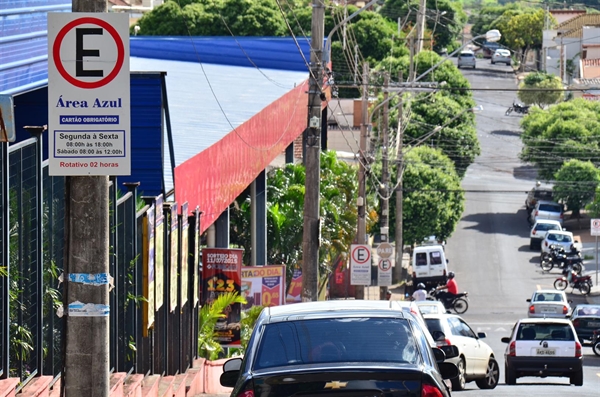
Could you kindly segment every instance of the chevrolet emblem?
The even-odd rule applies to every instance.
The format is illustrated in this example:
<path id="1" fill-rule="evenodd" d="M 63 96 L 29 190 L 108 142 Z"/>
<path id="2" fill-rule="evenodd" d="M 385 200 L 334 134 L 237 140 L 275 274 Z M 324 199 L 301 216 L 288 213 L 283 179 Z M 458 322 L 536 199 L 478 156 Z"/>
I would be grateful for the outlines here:
<path id="1" fill-rule="evenodd" d="M 335 389 L 345 388 L 348 382 L 345 382 L 334 381 L 330 382 L 327 382 L 324 387 L 326 389 L 330 389 L 328 388 Z"/>

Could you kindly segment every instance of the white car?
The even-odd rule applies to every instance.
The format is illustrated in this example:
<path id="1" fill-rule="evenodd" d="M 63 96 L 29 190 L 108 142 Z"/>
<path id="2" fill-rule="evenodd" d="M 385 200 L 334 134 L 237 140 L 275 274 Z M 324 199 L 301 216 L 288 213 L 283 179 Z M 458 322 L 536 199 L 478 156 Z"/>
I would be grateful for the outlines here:
<path id="1" fill-rule="evenodd" d="M 523 319 L 518 321 L 513 328 L 511 337 L 502 337 L 501 341 L 508 344 L 505 353 L 505 384 L 514 385 L 518 377 L 531 376 L 538 376 L 544 378 L 548 376 L 569 377 L 570 383 L 579 386 L 583 386 L 582 346 L 578 340 L 577 335 L 570 321 L 565 319 L 549 319 Z"/>
<path id="2" fill-rule="evenodd" d="M 487 337 L 485 333 L 475 333 L 471 328 L 460 316 L 452 314 L 424 314 L 424 319 L 431 334 L 443 332 L 446 340 L 436 340 L 438 346 L 454 345 L 458 347 L 459 353 L 458 357 L 447 360 L 458 367 L 459 375 L 451 380 L 453 390 L 463 390 L 467 382 L 474 381 L 480 389 L 494 389 L 499 381 L 499 367 L 492 348 L 480 339 Z"/>
<path id="3" fill-rule="evenodd" d="M 561 225 L 563 224 L 564 208 L 561 204 L 552 201 L 538 200 L 535 205 L 529 216 L 529 221 L 532 225 L 538 220 L 542 219 L 546 219 L 557 220 Z"/>
<path id="4" fill-rule="evenodd" d="M 530 303 L 528 309 L 528 317 L 533 318 L 565 318 L 570 315 L 571 309 L 570 303 L 564 291 L 552 289 L 548 289 L 546 290 L 538 290 L 533 293 L 531 298 L 526 301 Z"/>
<path id="5" fill-rule="evenodd" d="M 472 67 L 474 70 L 476 67 L 476 58 L 474 52 L 470 50 L 464 50 L 459 54 L 457 62 L 457 68 L 466 67 Z"/>
<path id="6" fill-rule="evenodd" d="M 574 244 L 577 249 L 580 250 L 583 248 L 580 242 L 574 239 L 573 233 L 568 231 L 562 230 L 549 230 L 546 234 L 541 242 L 541 250 L 540 252 L 542 256 L 550 252 L 550 245 L 560 246 L 568 252 L 570 251 L 570 247 Z"/>
<path id="7" fill-rule="evenodd" d="M 530 231 L 530 250 L 540 249 L 543 241 L 548 231 L 562 231 L 563 229 L 559 221 L 553 220 L 537 220 Z"/>
<path id="8" fill-rule="evenodd" d="M 436 314 L 449 313 L 449 312 L 445 307 L 443 303 L 439 301 L 429 300 L 423 301 L 414 301 L 419 310 L 422 315 L 432 314 Z"/>
<path id="9" fill-rule="evenodd" d="M 511 55 L 510 51 L 506 49 L 496 49 L 491 59 L 491 64 L 501 63 L 505 63 L 508 66 L 510 66 L 512 62 Z"/>

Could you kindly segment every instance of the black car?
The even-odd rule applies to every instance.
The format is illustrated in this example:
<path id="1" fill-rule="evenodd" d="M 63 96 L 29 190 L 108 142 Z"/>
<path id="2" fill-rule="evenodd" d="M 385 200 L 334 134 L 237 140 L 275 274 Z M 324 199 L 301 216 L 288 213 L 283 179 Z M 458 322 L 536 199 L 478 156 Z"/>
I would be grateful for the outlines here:
<path id="1" fill-rule="evenodd" d="M 387 301 L 329 301 L 298 303 L 291 305 L 265 308 L 257 320 L 244 357 L 230 359 L 224 365 L 220 381 L 222 386 L 234 388 L 231 397 L 266 397 L 342 395 L 354 396 L 383 395 L 390 397 L 411 396 L 424 396 L 437 397 L 450 396 L 450 391 L 443 380 L 455 377 L 458 373 L 455 365 L 443 362 L 446 357 L 442 350 L 431 347 L 426 336 L 426 331 L 410 311 L 393 309 L 393 302 Z"/>
<path id="2" fill-rule="evenodd" d="M 570 319 L 577 333 L 579 340 L 582 344 L 587 343 L 591 343 L 593 332 L 600 329 L 600 305 L 586 304 L 578 304 L 572 311 Z"/>

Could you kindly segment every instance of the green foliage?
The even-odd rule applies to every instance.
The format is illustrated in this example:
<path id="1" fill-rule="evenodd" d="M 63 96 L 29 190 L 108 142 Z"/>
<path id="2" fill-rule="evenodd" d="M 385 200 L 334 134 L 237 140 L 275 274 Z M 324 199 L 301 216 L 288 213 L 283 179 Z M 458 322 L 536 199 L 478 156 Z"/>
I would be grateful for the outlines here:
<path id="1" fill-rule="evenodd" d="M 548 105 L 557 103 L 564 97 L 564 90 L 563 85 L 559 77 L 543 72 L 533 72 L 526 76 L 522 83 L 520 84 L 518 94 L 519 99 L 526 104 L 534 104 L 542 108 Z"/>
<path id="2" fill-rule="evenodd" d="M 600 217 L 600 188 L 596 188 L 596 190 L 594 196 L 593 201 L 587 205 L 586 205 L 585 209 L 588 211 L 591 218 L 596 218 Z"/>
<path id="3" fill-rule="evenodd" d="M 541 178 L 547 180 L 553 179 L 555 174 L 566 160 L 573 159 L 584 161 L 595 161 L 600 151 L 599 143 L 600 139 L 600 104 L 593 101 L 587 101 L 583 99 L 576 99 L 571 101 L 561 103 L 544 110 L 533 108 L 523 119 L 521 124 L 523 131 L 521 135 L 523 146 L 520 156 L 522 160 L 536 165 Z"/>
<path id="4" fill-rule="evenodd" d="M 463 213 L 465 199 L 464 192 L 460 185 L 460 179 L 454 169 L 452 161 L 439 150 L 425 146 L 411 148 L 405 156 L 405 167 L 403 181 L 403 237 L 406 244 L 416 243 L 431 235 L 435 235 L 444 241 L 452 234 Z"/>
<path id="5" fill-rule="evenodd" d="M 242 311 L 241 324 L 241 347 L 240 352 L 242 355 L 246 351 L 248 344 L 250 338 L 254 328 L 254 326 L 264 307 L 262 306 L 252 306 L 251 308 L 245 311 Z"/>
<path id="6" fill-rule="evenodd" d="M 567 205 L 568 209 L 572 210 L 574 215 L 578 215 L 580 210 L 590 203 L 594 198 L 595 192 L 600 182 L 600 171 L 589 161 L 584 162 L 576 159 L 572 159 L 564 163 L 560 169 L 556 172 L 555 177 L 556 182 L 553 188 L 554 197 Z"/>
<path id="7" fill-rule="evenodd" d="M 245 304 L 246 300 L 236 292 L 229 292 L 219 295 L 211 304 L 206 304 L 200 309 L 199 316 L 198 345 L 198 356 L 204 358 L 211 360 L 216 360 L 223 349 L 220 344 L 215 338 L 215 325 L 220 318 L 227 317 L 224 313 L 226 308 L 235 303 Z"/>

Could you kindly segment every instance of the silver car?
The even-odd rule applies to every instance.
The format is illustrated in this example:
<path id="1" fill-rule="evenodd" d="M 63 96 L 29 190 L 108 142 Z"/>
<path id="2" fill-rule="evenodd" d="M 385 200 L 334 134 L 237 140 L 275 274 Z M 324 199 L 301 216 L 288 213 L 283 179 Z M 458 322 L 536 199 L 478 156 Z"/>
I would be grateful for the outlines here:
<path id="1" fill-rule="evenodd" d="M 538 220 L 543 219 L 547 219 L 554 220 L 558 221 L 562 226 L 563 222 L 563 214 L 564 208 L 561 204 L 551 201 L 539 200 L 536 204 L 530 215 L 529 220 L 530 224 L 535 224 Z"/>
<path id="2" fill-rule="evenodd" d="M 530 303 L 528 309 L 528 318 L 565 318 L 570 315 L 571 309 L 570 303 L 566 296 L 565 292 L 552 289 L 546 290 L 538 290 L 534 292 L 531 298 L 526 301 Z"/>
<path id="3" fill-rule="evenodd" d="M 475 54 L 472 52 L 474 51 L 466 50 L 460 53 L 458 57 L 457 64 L 457 68 L 466 67 L 472 67 L 474 70 L 476 67 L 476 59 Z"/>
<path id="4" fill-rule="evenodd" d="M 542 219 L 536 222 L 532 228 L 530 232 L 530 249 L 532 250 L 541 248 L 541 245 L 548 231 L 562 231 L 563 229 L 558 221 L 554 220 Z"/>
<path id="5" fill-rule="evenodd" d="M 506 49 L 497 49 L 494 53 L 491 59 L 491 63 L 493 64 L 500 63 L 504 63 L 508 66 L 510 66 L 512 62 L 510 51 Z"/>

